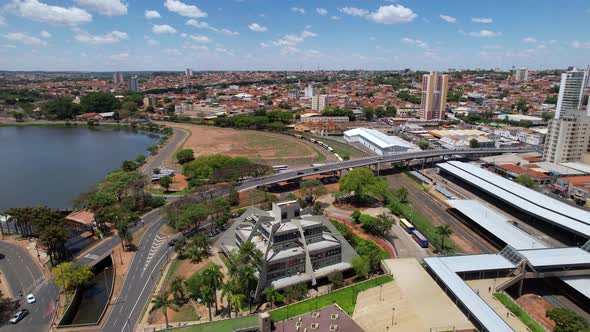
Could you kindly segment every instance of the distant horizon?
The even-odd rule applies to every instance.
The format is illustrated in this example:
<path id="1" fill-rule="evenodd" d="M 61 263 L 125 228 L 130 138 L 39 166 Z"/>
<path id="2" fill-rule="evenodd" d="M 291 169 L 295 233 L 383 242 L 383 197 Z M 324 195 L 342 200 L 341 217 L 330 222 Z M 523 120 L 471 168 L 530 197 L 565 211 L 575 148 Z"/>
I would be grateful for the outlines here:
<path id="1" fill-rule="evenodd" d="M 396 68 L 420 68 L 427 71 L 455 68 L 501 68 L 524 67 L 535 70 L 588 63 L 590 59 L 590 40 L 584 24 L 590 20 L 590 3 L 585 0 L 571 0 L 561 4 L 551 0 L 525 1 L 500 0 L 474 3 L 468 0 L 439 1 L 345 0 L 322 2 L 307 0 L 278 1 L 264 0 L 159 0 L 152 1 L 98 0 L 6 0 L 0 7 L 0 67 L 18 71 L 74 71 L 79 72 L 148 71 L 153 68 L 163 71 L 175 71 L 179 68 L 191 68 L 197 71 L 274 71 L 329 70 L 392 70 Z"/>

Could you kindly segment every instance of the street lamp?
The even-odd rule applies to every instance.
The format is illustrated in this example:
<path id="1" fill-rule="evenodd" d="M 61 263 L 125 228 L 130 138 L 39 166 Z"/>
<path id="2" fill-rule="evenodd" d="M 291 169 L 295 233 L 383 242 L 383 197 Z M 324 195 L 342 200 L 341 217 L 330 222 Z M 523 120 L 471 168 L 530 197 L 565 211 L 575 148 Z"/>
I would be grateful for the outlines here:
<path id="1" fill-rule="evenodd" d="M 379 300 L 380 301 L 382 301 L 382 285 L 380 285 Z"/>
<path id="2" fill-rule="evenodd" d="M 395 307 L 393 307 L 392 310 L 392 326 L 395 324 L 394 321 Z"/>

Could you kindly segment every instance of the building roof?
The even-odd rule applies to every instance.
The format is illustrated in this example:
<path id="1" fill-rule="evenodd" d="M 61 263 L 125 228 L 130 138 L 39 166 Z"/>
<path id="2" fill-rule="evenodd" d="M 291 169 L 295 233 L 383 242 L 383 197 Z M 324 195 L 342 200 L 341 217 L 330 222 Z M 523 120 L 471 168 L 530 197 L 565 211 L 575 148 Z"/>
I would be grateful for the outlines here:
<path id="1" fill-rule="evenodd" d="M 565 163 L 561 163 L 561 165 L 580 171 L 587 174 L 590 174 L 590 165 L 584 163 L 576 162 L 567 162 Z"/>
<path id="2" fill-rule="evenodd" d="M 590 237 L 590 212 L 585 211 L 554 199 L 536 191 L 525 187 L 498 175 L 471 164 L 454 161 L 438 164 L 439 167 L 490 194 L 540 219 L 557 225 L 585 237 Z"/>
<path id="3" fill-rule="evenodd" d="M 395 146 L 401 146 L 410 149 L 417 149 L 417 146 L 396 136 L 389 136 L 379 131 L 373 129 L 363 128 L 356 128 L 344 132 L 344 135 L 349 136 L 360 136 L 378 146 L 383 149 Z"/>
<path id="4" fill-rule="evenodd" d="M 565 177 L 561 178 L 561 180 L 565 180 L 569 182 L 569 184 L 576 186 L 580 186 L 589 185 L 590 183 L 590 175 L 586 176 L 579 176 Z"/>
<path id="5" fill-rule="evenodd" d="M 505 170 L 505 171 L 519 175 L 527 175 L 535 179 L 548 179 L 551 177 L 543 173 L 533 170 L 529 168 L 522 167 L 512 164 L 499 164 L 501 165 L 497 165 L 497 167 Z"/>
<path id="6" fill-rule="evenodd" d="M 517 249 L 545 248 L 545 245 L 519 228 L 511 224 L 507 218 L 476 200 L 448 200 L 446 202 L 483 228 L 505 243 Z"/>
<path id="7" fill-rule="evenodd" d="M 590 276 L 572 276 L 568 277 L 561 277 L 560 279 L 579 292 L 585 296 L 589 299 L 590 299 Z"/>
<path id="8" fill-rule="evenodd" d="M 304 331 L 325 332 L 339 331 L 340 332 L 363 332 L 364 330 L 343 310 L 336 304 L 298 316 L 289 319 L 285 321 L 281 321 L 274 324 L 275 328 L 275 331 L 296 332 Z M 318 324 L 316 325 L 312 326 L 312 324 Z"/>
<path id="9" fill-rule="evenodd" d="M 580 248 L 574 247 L 570 247 L 566 248 L 551 248 L 539 249 L 519 250 L 519 253 L 526 258 L 529 264 L 535 267 L 570 266 L 583 265 L 590 265 L 590 253 Z"/>
<path id="10" fill-rule="evenodd" d="M 477 255 L 462 255 L 445 257 L 441 257 L 442 262 L 452 271 L 456 273 L 462 272 L 485 271 L 512 269 L 516 268 L 515 265 L 499 254 L 479 254 Z"/>
<path id="11" fill-rule="evenodd" d="M 454 294 L 457 299 L 469 310 L 473 318 L 476 320 L 489 331 L 500 332 L 511 332 L 513 331 L 508 324 L 475 293 L 455 272 L 450 269 L 440 257 L 428 257 L 423 259 L 427 265 L 448 288 L 449 291 Z"/>
<path id="12" fill-rule="evenodd" d="M 94 214 L 91 212 L 87 210 L 78 210 L 80 211 L 75 211 L 66 216 L 65 219 L 86 225 L 92 224 L 94 221 Z"/>
<path id="13" fill-rule="evenodd" d="M 586 173 L 580 171 L 563 165 L 544 161 L 546 162 L 536 162 L 537 165 L 545 170 L 555 174 L 564 175 L 582 175 Z"/>

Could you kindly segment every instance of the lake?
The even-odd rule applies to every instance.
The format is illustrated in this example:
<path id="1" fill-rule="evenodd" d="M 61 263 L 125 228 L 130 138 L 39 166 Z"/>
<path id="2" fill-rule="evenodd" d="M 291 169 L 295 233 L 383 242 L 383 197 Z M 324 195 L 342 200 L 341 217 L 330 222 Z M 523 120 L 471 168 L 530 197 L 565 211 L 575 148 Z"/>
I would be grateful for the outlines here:
<path id="1" fill-rule="evenodd" d="M 158 135 L 136 132 L 124 129 L 120 130 L 105 128 L 96 129 L 95 128 L 42 127 L 0 127 L 0 211 L 13 207 L 21 207 L 43 205 L 53 208 L 65 209 L 71 208 L 73 199 L 105 177 L 108 172 L 118 169 L 124 160 L 133 159 L 140 154 L 148 156 L 147 147 L 160 141 Z"/>

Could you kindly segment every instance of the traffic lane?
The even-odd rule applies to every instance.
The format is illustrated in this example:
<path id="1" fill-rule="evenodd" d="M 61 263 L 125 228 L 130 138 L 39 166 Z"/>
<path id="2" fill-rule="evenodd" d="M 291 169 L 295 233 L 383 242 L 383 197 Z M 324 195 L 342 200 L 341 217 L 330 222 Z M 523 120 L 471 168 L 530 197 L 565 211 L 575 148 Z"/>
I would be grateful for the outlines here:
<path id="1" fill-rule="evenodd" d="M 154 260 L 155 252 L 151 257 L 150 264 L 146 264 L 150 256 L 150 250 L 159 232 L 160 228 L 165 224 L 163 220 L 150 227 L 140 242 L 138 249 L 134 257 L 118 297 L 108 317 L 104 327 L 104 331 L 115 331 L 123 324 L 125 320 L 130 314 L 142 287 L 147 285 L 146 281 L 149 275 L 146 271 Z M 163 247 L 169 248 L 166 240 L 159 249 Z"/>
<path id="2" fill-rule="evenodd" d="M 18 297 L 20 291 L 24 296 L 33 291 L 40 285 L 42 284 L 45 279 L 43 272 L 39 266 L 27 251 L 19 246 L 2 241 L 0 241 L 0 250 L 4 257 L 3 259 L 0 259 L 0 269 L 4 274 L 14 297 Z"/>
<path id="3" fill-rule="evenodd" d="M 143 173 L 150 175 L 153 171 L 153 169 L 161 166 L 167 158 L 169 158 L 175 151 L 177 146 L 188 134 L 183 130 L 178 129 L 174 128 L 174 138 L 169 142 L 159 152 L 155 157 L 148 165 L 145 169 Z"/>
<path id="4" fill-rule="evenodd" d="M 31 312 L 24 318 L 16 324 L 11 324 L 9 323 L 1 327 L 0 326 L 0 331 L 5 332 L 40 331 L 48 331 L 54 317 L 56 300 L 58 292 L 57 288 L 52 284 L 46 284 L 45 286 L 40 288 L 35 294 L 36 302 L 30 305 L 26 302 L 19 307 L 19 309 L 27 309 Z"/>

